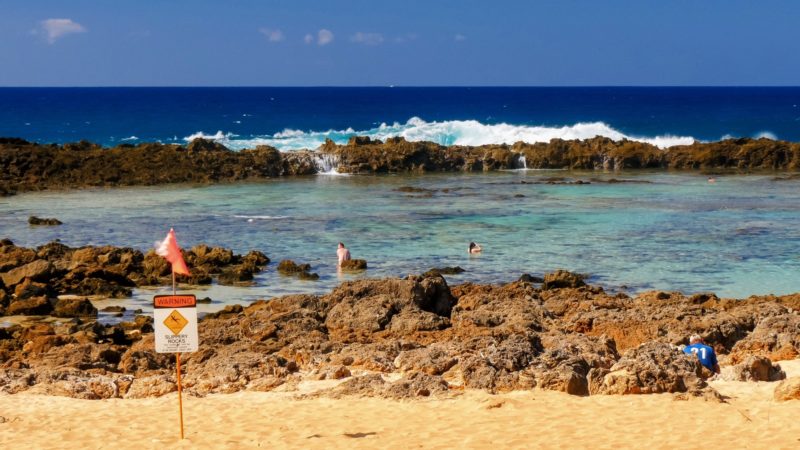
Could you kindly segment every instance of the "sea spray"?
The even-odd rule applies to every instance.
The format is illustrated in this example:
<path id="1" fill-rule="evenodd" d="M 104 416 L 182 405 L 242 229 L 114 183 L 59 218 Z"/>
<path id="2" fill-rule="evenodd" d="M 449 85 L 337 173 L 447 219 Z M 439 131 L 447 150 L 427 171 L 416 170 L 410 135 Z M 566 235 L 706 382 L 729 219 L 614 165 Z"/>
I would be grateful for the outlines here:
<path id="1" fill-rule="evenodd" d="M 492 144 L 512 144 L 517 142 L 536 143 L 546 143 L 553 139 L 589 139 L 598 136 L 607 137 L 617 141 L 624 139 L 649 143 L 660 148 L 665 148 L 677 145 L 689 145 L 695 141 L 694 137 L 665 135 L 648 137 L 628 135 L 602 122 L 583 122 L 559 127 L 501 124 L 485 124 L 475 120 L 457 120 L 437 122 L 429 122 L 414 116 L 404 124 L 396 122 L 390 125 L 384 123 L 372 129 L 356 130 L 349 128 L 343 130 L 307 131 L 288 129 L 273 135 L 255 136 L 248 138 L 218 131 L 214 135 L 198 132 L 184 138 L 187 143 L 196 138 L 212 139 L 234 149 L 253 148 L 258 145 L 270 145 L 282 151 L 291 151 L 303 149 L 315 149 L 329 139 L 338 144 L 345 144 L 353 136 L 367 136 L 373 139 L 383 140 L 393 137 L 402 137 L 409 141 L 429 141 L 444 145 L 465 145 L 474 146 Z"/>

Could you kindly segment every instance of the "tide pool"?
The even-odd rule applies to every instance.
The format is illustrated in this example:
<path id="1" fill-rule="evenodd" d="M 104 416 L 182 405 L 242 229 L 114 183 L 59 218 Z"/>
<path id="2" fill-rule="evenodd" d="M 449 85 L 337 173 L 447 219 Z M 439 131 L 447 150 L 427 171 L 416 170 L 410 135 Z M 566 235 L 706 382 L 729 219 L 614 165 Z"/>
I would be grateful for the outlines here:
<path id="1" fill-rule="evenodd" d="M 58 239 L 70 246 L 93 245 L 131 246 L 146 252 L 174 226 L 180 246 L 187 249 L 200 243 L 228 247 L 241 254 L 255 248 L 267 254 L 273 261 L 250 288 L 215 286 L 193 290 L 200 297 L 210 296 L 214 302 L 201 308 L 208 311 L 230 304 L 292 293 L 325 293 L 343 280 L 364 277 L 403 276 L 442 266 L 461 266 L 465 273 L 446 277 L 451 284 L 460 282 L 501 283 L 515 280 L 523 273 L 540 274 L 560 268 L 590 274 L 589 282 L 630 293 L 651 289 L 678 290 L 687 293 L 711 291 L 721 296 L 740 298 L 755 294 L 800 292 L 800 180 L 775 181 L 776 174 L 718 176 L 714 184 L 698 173 L 643 172 L 613 173 L 551 171 L 511 171 L 498 173 L 359 176 L 318 176 L 276 179 L 258 183 L 205 186 L 164 186 L 29 193 L 0 199 L 0 237 L 8 237 L 18 245 L 33 247 Z M 367 259 L 370 268 L 363 275 L 341 275 L 336 271 L 336 243 L 345 242 L 355 258 Z M 311 264 L 320 281 L 302 281 L 279 275 L 274 269 L 282 258 Z M 153 295 L 166 289 L 136 289 L 134 299 L 98 302 L 146 308 Z M 54 227 L 31 227 L 26 223 L 29 215 L 59 218 L 65 225 Z M 480 255 L 467 254 L 468 242 L 477 241 L 485 251 Z M 554 184 L 579 180 L 590 184 Z"/>

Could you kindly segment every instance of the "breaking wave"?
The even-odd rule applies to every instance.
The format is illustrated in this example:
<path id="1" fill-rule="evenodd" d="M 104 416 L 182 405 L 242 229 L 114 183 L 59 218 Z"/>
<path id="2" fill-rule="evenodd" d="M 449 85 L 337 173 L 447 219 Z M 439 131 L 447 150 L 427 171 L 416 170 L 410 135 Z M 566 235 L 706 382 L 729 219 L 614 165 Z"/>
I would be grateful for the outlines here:
<path id="1" fill-rule="evenodd" d="M 496 124 L 486 124 L 473 120 L 459 120 L 436 122 L 430 122 L 414 117 L 403 124 L 396 122 L 390 125 L 384 123 L 377 127 L 366 130 L 356 130 L 349 128 L 343 130 L 309 131 L 286 129 L 272 135 L 245 137 L 219 131 L 214 134 L 198 132 L 184 138 L 186 142 L 199 138 L 215 140 L 232 149 L 252 148 L 258 145 L 270 145 L 282 151 L 290 151 L 304 149 L 316 149 L 329 138 L 338 144 L 346 143 L 350 137 L 358 135 L 382 140 L 398 136 L 410 141 L 429 141 L 444 145 L 466 145 L 473 146 L 491 144 L 512 144 L 520 141 L 528 143 L 548 142 L 552 139 L 557 138 L 568 140 L 593 138 L 599 136 L 618 140 L 625 139 L 649 143 L 660 148 L 691 144 L 695 141 L 694 137 L 666 135 L 652 137 L 627 135 L 602 122 L 589 122 L 559 127 L 514 125 L 504 123 Z"/>

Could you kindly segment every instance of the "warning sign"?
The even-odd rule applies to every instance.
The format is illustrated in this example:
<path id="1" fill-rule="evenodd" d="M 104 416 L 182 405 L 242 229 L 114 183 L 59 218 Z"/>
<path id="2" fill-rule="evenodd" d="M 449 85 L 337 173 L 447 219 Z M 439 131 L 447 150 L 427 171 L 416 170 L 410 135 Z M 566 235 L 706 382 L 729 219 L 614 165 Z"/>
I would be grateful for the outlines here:
<path id="1" fill-rule="evenodd" d="M 188 324 L 188 320 L 176 309 L 171 312 L 164 321 L 164 324 L 177 336 L 183 328 Z"/>
<path id="2" fill-rule="evenodd" d="M 196 299 L 194 295 L 160 295 L 154 297 L 154 327 L 156 352 L 163 353 L 195 352 L 198 348 L 198 341 Z"/>

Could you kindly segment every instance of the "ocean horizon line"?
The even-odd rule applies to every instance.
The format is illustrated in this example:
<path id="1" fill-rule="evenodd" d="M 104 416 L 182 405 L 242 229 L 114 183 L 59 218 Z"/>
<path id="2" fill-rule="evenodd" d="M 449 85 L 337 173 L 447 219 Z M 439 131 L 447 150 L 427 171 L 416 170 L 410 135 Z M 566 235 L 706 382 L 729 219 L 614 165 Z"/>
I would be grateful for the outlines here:
<path id="1" fill-rule="evenodd" d="M 741 84 L 719 85 L 647 85 L 643 84 L 573 85 L 460 85 L 387 84 L 376 85 L 208 85 L 200 84 L 198 85 L 66 85 L 62 86 L 52 85 L 10 85 L 0 86 L 0 89 L 222 89 L 242 89 L 263 88 L 286 89 L 381 89 L 428 88 L 434 89 L 445 88 L 485 89 L 604 89 L 608 88 L 621 89 L 746 89 L 754 88 L 767 89 L 800 88 L 800 84 L 794 85 L 753 85 Z"/>

